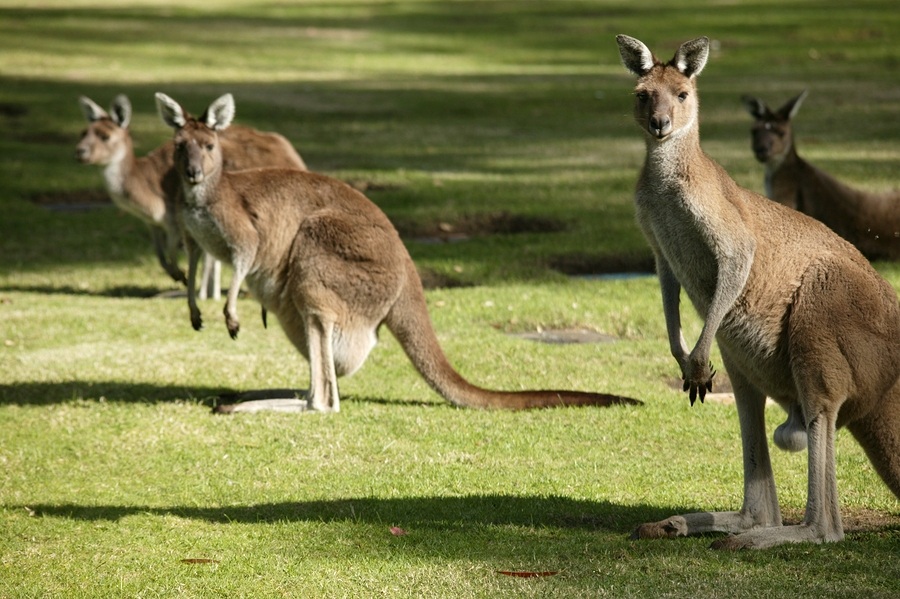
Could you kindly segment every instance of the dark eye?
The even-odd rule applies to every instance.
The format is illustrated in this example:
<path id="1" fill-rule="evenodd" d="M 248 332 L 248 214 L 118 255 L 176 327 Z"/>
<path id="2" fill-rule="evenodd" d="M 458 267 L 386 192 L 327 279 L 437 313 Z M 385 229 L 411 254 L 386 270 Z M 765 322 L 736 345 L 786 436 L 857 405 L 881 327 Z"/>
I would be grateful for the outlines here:
<path id="1" fill-rule="evenodd" d="M 214 145 L 214 144 L 207 144 L 206 147 L 207 151 L 212 152 L 215 146 Z"/>
<path id="2" fill-rule="evenodd" d="M 678 96 L 678 98 L 680 102 L 684 102 L 687 98 L 688 97 L 688 93 L 686 92 L 681 92 Z"/>
<path id="3" fill-rule="evenodd" d="M 109 135 L 104 134 L 102 134 L 101 133 L 100 138 L 103 142 L 105 142 L 109 140 Z"/>
<path id="4" fill-rule="evenodd" d="M 648 93 L 644 91 L 636 92 L 636 96 L 638 100 L 643 103 L 647 101 L 649 97 Z"/>

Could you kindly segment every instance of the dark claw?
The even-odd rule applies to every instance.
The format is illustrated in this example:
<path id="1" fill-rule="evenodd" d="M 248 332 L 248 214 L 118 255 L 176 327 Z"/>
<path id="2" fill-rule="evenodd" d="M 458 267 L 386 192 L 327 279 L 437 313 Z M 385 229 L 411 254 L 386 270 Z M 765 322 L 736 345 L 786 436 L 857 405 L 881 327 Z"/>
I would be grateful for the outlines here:
<path id="1" fill-rule="evenodd" d="M 264 327 L 264 329 L 267 329 L 267 311 L 265 307 L 262 307 L 261 312 L 262 320 Z"/>
<path id="2" fill-rule="evenodd" d="M 697 387 L 692 385 L 690 388 L 690 392 L 689 396 L 690 400 L 690 405 L 693 406 L 697 397 Z M 703 400 L 703 396 L 701 392 L 701 404 Z"/>
<path id="3" fill-rule="evenodd" d="M 688 391 L 690 387 L 690 383 L 686 380 L 685 379 L 683 386 L 683 391 Z"/>
<path id="4" fill-rule="evenodd" d="M 239 329 L 239 327 L 235 327 L 233 330 L 229 328 L 229 334 L 231 338 L 231 339 L 236 340 L 238 335 Z"/>

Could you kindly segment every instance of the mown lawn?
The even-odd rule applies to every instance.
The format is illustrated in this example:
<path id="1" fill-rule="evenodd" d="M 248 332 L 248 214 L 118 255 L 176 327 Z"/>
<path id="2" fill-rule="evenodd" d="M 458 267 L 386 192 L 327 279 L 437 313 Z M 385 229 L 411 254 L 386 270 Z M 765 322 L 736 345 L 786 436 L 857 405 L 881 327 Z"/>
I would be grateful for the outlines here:
<path id="1" fill-rule="evenodd" d="M 801 155 L 853 185 L 875 189 L 897 188 L 900 156 L 900 14 L 892 2 L 773 1 L 749 2 L 399 1 L 264 2 L 240 1 L 0 0 L 0 597 L 896 597 L 900 592 L 900 507 L 847 432 L 838 433 L 838 483 L 848 538 L 829 546 L 801 545 L 734 554 L 709 551 L 710 538 L 639 542 L 627 538 L 637 524 L 685 511 L 739 508 L 742 492 L 739 434 L 733 406 L 712 401 L 692 407 L 675 387 L 678 368 L 669 355 L 657 284 L 652 276 L 618 279 L 572 277 L 615 270 L 647 272 L 649 252 L 634 222 L 631 194 L 645 150 L 630 115 L 632 77 L 620 66 L 614 34 L 633 34 L 667 59 L 684 40 L 707 34 L 717 49 L 699 80 L 703 145 L 743 185 L 762 192 L 762 171 L 749 150 L 749 125 L 739 97 L 750 92 L 776 105 L 805 88 L 811 91 L 795 121 Z M 106 203 L 99 169 L 76 164 L 73 150 L 85 123 L 76 100 L 83 93 L 105 107 L 116 93 L 127 93 L 135 109 L 131 129 L 140 155 L 169 137 L 152 104 L 155 90 L 169 94 L 197 114 L 222 92 L 234 93 L 240 123 L 286 134 L 312 168 L 360 186 L 397 224 L 426 283 L 434 325 L 450 361 L 472 382 L 491 388 L 559 387 L 606 391 L 639 398 L 643 407 L 499 413 L 453 409 L 423 383 L 387 331 L 362 371 L 342 382 L 340 414 L 212 416 L 208 411 L 220 391 L 307 385 L 309 370 L 275 326 L 264 330 L 253 300 L 241 299 L 242 335 L 232 342 L 221 321 L 221 302 L 205 301 L 206 331 L 192 331 L 184 299 L 163 297 L 178 288 L 158 268 L 145 226 Z M 806 455 L 773 454 L 784 516 L 799 521 L 806 499 Z M 547 345 L 510 334 L 554 328 L 585 329 L 613 336 L 614 343 Z M 900 290 L 900 266 L 881 262 L 875 266 Z M 685 310 L 686 335 L 695 340 L 701 323 Z M 551 576 L 516 578 L 500 571 L 557 572 Z M 770 408 L 771 430 L 784 418 L 778 408 Z"/>

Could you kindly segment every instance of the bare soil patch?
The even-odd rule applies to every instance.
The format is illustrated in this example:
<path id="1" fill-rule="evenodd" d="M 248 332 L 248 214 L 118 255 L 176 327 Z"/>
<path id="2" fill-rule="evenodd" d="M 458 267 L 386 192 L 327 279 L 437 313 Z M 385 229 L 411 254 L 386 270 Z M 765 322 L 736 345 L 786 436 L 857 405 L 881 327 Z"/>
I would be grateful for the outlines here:
<path id="1" fill-rule="evenodd" d="M 554 344 L 597 343 L 611 343 L 618 340 L 616 337 L 587 329 L 577 328 L 579 329 L 540 329 L 536 331 L 508 333 L 509 336 L 543 343 Z"/>
<path id="2" fill-rule="evenodd" d="M 465 282 L 449 275 L 426 268 L 418 268 L 418 273 L 425 289 L 456 288 L 469 287 L 473 286 L 471 283 Z"/>
<path id="3" fill-rule="evenodd" d="M 568 224 L 559 219 L 543 216 L 514 214 L 506 211 L 463 215 L 453 220 L 426 222 L 398 219 L 393 222 L 402 237 L 421 242 L 430 243 L 461 241 L 475 236 L 494 235 L 508 235 L 528 233 L 553 233 L 568 230 Z"/>
<path id="4" fill-rule="evenodd" d="M 112 204 L 107 192 L 101 189 L 82 189 L 65 191 L 41 192 L 31 196 L 31 201 L 40 206 L 49 210 L 62 211 L 77 211 L 101 208 Z"/>
<path id="5" fill-rule="evenodd" d="M 548 267 L 564 274 L 572 276 L 583 276 L 632 273 L 651 274 L 655 272 L 655 262 L 651 255 L 628 253 L 616 254 L 595 255 L 585 254 L 568 254 L 552 257 L 546 261 Z"/>

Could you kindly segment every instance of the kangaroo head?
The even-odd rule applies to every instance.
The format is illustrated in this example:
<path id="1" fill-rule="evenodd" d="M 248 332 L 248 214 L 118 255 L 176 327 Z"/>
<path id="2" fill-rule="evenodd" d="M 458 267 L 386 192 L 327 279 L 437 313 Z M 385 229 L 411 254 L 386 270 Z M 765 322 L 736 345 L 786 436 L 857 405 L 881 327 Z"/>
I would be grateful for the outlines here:
<path id="1" fill-rule="evenodd" d="M 158 92 L 155 96 L 158 111 L 163 121 L 175 130 L 174 142 L 175 146 L 175 166 L 184 181 L 189 184 L 196 185 L 203 182 L 208 176 L 222 169 L 222 154 L 217 132 L 226 129 L 230 124 L 236 111 L 232 94 L 225 94 L 213 102 L 199 119 L 193 117 L 171 98 L 164 94 Z"/>
<path id="2" fill-rule="evenodd" d="M 754 117 L 755 121 L 751 130 L 752 144 L 752 149 L 758 161 L 764 163 L 780 164 L 784 159 L 793 146 L 793 137 L 791 120 L 797 112 L 806 96 L 808 91 L 804 91 L 788 101 L 780 108 L 774 112 L 761 100 L 748 95 L 742 96 L 742 101 L 746 110 Z"/>
<path id="3" fill-rule="evenodd" d="M 709 40 L 705 36 L 682 44 L 671 61 L 664 63 L 657 59 L 641 41 L 625 35 L 618 35 L 617 40 L 623 63 L 627 70 L 638 76 L 635 92 L 634 114 L 636 120 L 649 138 L 660 141 L 679 136 L 693 128 L 696 123 L 699 106 L 695 80 L 706 64 L 709 53 Z"/>
<path id="4" fill-rule="evenodd" d="M 109 114 L 85 95 L 79 98 L 79 103 L 84 114 L 89 123 L 88 127 L 82 131 L 81 138 L 76 147 L 76 158 L 86 164 L 98 164 L 105 165 L 122 158 L 127 148 L 130 137 L 127 129 L 132 113 L 130 102 L 125 95 L 119 95 L 112 101 Z"/>

